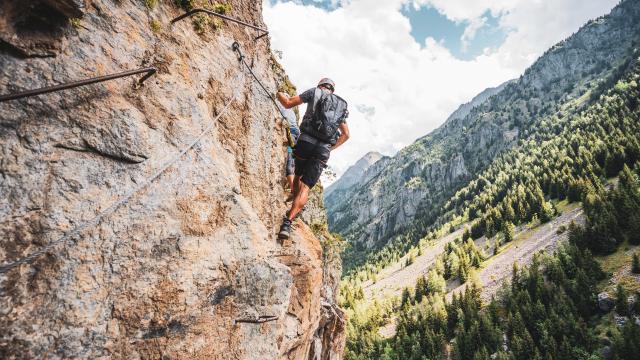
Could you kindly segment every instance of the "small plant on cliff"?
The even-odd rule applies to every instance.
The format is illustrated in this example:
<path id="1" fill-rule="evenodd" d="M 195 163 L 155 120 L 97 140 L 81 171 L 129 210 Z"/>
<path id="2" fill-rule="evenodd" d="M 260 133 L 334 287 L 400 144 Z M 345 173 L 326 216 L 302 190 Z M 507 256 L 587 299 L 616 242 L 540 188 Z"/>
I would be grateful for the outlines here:
<path id="1" fill-rule="evenodd" d="M 232 10 L 231 4 L 213 3 L 207 0 L 174 0 L 174 4 L 186 11 L 189 11 L 195 8 L 202 8 L 224 15 L 229 14 Z M 217 18 L 212 18 L 211 16 L 202 14 L 194 16 L 193 20 L 194 30 L 201 35 L 211 28 L 216 29 L 220 28 L 223 24 L 222 20 Z M 147 1 L 158 1 L 156 0 L 144 0 Z"/>
<path id="2" fill-rule="evenodd" d="M 337 258 L 345 249 L 347 244 L 343 237 L 338 234 L 333 233 L 329 232 L 328 227 L 326 223 L 313 223 L 310 227 L 315 236 L 321 240 L 321 245 L 323 249 L 323 256 L 327 259 L 331 260 Z"/>
<path id="3" fill-rule="evenodd" d="M 341 254 L 345 250 L 347 243 L 341 235 L 335 233 L 331 233 L 329 237 L 326 237 L 322 245 L 324 250 L 323 253 L 325 257 L 331 259 L 335 258 Z"/>
<path id="4" fill-rule="evenodd" d="M 202 8 L 224 15 L 230 13 L 233 7 L 229 4 L 214 3 L 204 0 L 174 0 L 175 5 L 187 11 L 189 11 L 195 8 Z M 223 25 L 223 21 L 219 18 L 215 18 L 209 15 L 200 14 L 193 17 L 193 22 L 194 30 L 201 35 L 205 33 L 210 29 L 218 29 Z"/>
<path id="5" fill-rule="evenodd" d="M 81 26 L 81 22 L 80 18 L 69 18 L 69 22 L 73 28 L 79 29 Z"/>
<path id="6" fill-rule="evenodd" d="M 160 32 L 161 28 L 161 23 L 157 20 L 153 20 L 151 21 L 150 22 L 150 27 L 153 32 L 156 33 Z"/>
<path id="7" fill-rule="evenodd" d="M 197 33 L 201 35 L 205 33 L 209 27 L 211 21 L 209 17 L 205 15 L 198 15 L 194 17 L 193 22 L 194 29 Z"/>
<path id="8" fill-rule="evenodd" d="M 296 90 L 295 86 L 291 83 L 288 77 L 284 77 L 283 81 L 279 86 L 278 91 L 283 92 L 289 95 L 290 96 L 295 96 L 296 94 Z"/>
<path id="9" fill-rule="evenodd" d="M 215 3 L 211 6 L 210 10 L 224 15 L 230 13 L 232 10 L 232 6 L 229 4 L 225 4 Z"/>
<path id="10" fill-rule="evenodd" d="M 153 9 L 157 4 L 157 0 L 144 0 L 145 6 L 150 9 Z"/>

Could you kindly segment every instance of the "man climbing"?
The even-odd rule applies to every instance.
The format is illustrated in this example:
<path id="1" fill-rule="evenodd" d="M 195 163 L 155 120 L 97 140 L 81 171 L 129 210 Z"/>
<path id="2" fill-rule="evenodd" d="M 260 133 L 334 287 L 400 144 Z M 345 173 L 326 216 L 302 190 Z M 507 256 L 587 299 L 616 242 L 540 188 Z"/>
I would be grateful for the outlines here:
<path id="1" fill-rule="evenodd" d="M 331 152 L 348 140 L 349 136 L 349 131 L 346 121 L 348 114 L 346 101 L 334 94 L 335 84 L 331 79 L 323 78 L 316 87 L 308 90 L 297 96 L 289 98 L 282 92 L 277 93 L 277 98 L 284 107 L 288 109 L 303 103 L 307 103 L 307 108 L 300 126 L 301 134 L 293 152 L 295 160 L 294 197 L 290 210 L 286 214 L 277 237 L 282 240 L 289 238 L 292 222 L 307 202 L 310 189 L 317 183 L 329 159 Z"/>

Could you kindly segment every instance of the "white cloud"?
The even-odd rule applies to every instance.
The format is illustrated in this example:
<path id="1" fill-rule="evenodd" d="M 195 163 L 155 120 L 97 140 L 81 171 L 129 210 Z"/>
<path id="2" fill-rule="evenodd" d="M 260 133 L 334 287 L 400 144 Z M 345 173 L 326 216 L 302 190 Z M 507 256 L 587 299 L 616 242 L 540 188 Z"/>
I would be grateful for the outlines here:
<path id="1" fill-rule="evenodd" d="M 337 81 L 336 92 L 350 103 L 350 117 L 348 121 L 352 136 L 348 142 L 332 154 L 330 164 L 339 175 L 367 151 L 375 150 L 390 155 L 437 127 L 459 106 L 487 87 L 494 86 L 517 76 L 550 46 L 574 32 L 589 19 L 604 14 L 614 6 L 617 0 L 486 0 L 482 1 L 454 0 L 413 0 L 417 5 L 430 4 L 455 22 L 466 21 L 470 24 L 462 40 L 471 41 L 476 32 L 483 24 L 483 16 L 488 11 L 495 16 L 501 14 L 500 27 L 510 30 L 504 44 L 494 52 L 484 54 L 469 62 L 457 59 L 441 44 L 430 38 L 420 45 L 410 36 L 411 26 L 409 20 L 399 11 L 405 0 L 350 0 L 337 9 L 330 11 L 289 2 L 272 3 L 268 0 L 264 0 L 264 18 L 270 30 L 273 48 L 283 52 L 282 63 L 298 89 L 302 91 L 314 86 L 320 78 L 327 76 Z"/>
<path id="2" fill-rule="evenodd" d="M 496 16 L 506 9 L 510 9 L 515 8 L 518 2 L 523 0 L 478 0 L 474 1 L 462 0 L 412 0 L 411 2 L 415 8 L 426 5 L 430 5 L 437 9 L 449 19 L 456 22 L 468 21 L 474 19 L 480 19 L 487 11 Z M 539 0 L 531 0 L 534 1 L 541 1 Z"/>
<path id="3" fill-rule="evenodd" d="M 485 26 L 487 21 L 486 17 L 482 17 L 477 19 L 472 19 L 469 25 L 465 29 L 461 37 L 462 47 L 462 51 L 465 52 L 468 50 L 469 43 L 474 39 L 478 30 Z"/>

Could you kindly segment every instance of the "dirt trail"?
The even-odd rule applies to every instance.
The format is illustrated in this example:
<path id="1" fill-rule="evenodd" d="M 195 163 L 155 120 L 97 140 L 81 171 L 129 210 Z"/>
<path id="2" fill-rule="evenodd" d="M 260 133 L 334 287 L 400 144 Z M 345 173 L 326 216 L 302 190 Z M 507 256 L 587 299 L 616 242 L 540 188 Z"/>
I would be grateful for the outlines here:
<path id="1" fill-rule="evenodd" d="M 364 288 L 365 297 L 370 298 L 374 296 L 379 299 L 387 296 L 400 295 L 404 287 L 414 287 L 417 277 L 427 273 L 429 269 L 434 263 L 438 255 L 442 253 L 446 244 L 462 236 L 464 226 L 454 232 L 436 240 L 435 244 L 423 250 L 423 255 L 416 257 L 415 261 L 409 266 L 403 267 L 406 262 L 406 256 L 396 263 L 389 267 L 384 269 L 378 274 L 377 280 L 374 284 L 370 279 L 363 284 Z"/>
<path id="2" fill-rule="evenodd" d="M 583 212 L 581 208 L 577 208 L 562 214 L 550 222 L 534 229 L 527 231 L 522 231 L 513 243 L 497 255 L 485 262 L 483 267 L 478 274 L 483 287 L 482 292 L 482 300 L 487 301 L 499 289 L 503 281 L 511 276 L 513 264 L 516 262 L 523 266 L 530 263 L 534 254 L 540 251 L 544 251 L 551 253 L 555 250 L 560 242 L 567 239 L 567 232 L 560 234 L 555 233 L 561 225 L 568 226 L 573 221 L 580 223 L 584 222 Z M 464 290 L 466 285 L 462 284 L 451 291 L 446 295 L 449 301 L 454 293 L 458 293 Z"/>

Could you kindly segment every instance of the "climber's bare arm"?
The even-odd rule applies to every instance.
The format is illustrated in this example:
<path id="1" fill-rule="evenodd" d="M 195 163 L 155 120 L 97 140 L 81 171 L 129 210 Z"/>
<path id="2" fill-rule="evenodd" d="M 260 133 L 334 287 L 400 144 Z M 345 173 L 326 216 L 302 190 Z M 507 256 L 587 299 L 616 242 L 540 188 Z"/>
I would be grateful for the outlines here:
<path id="1" fill-rule="evenodd" d="M 278 92 L 276 95 L 281 104 L 287 109 L 300 105 L 303 101 L 301 100 L 299 96 L 288 97 L 287 95 L 281 92 Z"/>
<path id="2" fill-rule="evenodd" d="M 341 136 L 337 139 L 336 144 L 334 144 L 331 148 L 331 152 L 340 146 L 349 139 L 350 136 L 349 129 L 346 123 L 342 123 L 339 128 L 341 132 Z"/>

